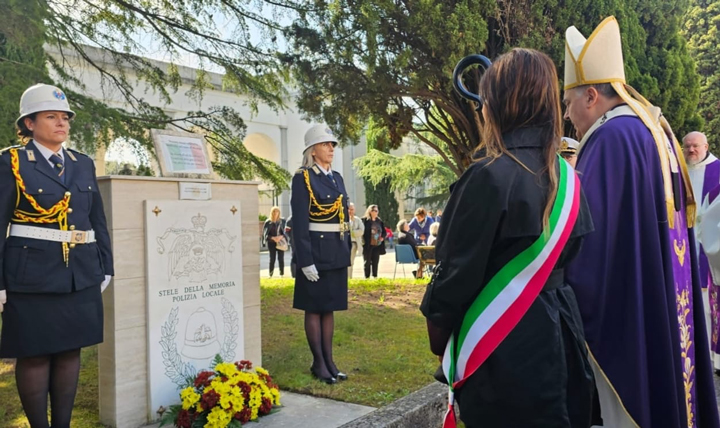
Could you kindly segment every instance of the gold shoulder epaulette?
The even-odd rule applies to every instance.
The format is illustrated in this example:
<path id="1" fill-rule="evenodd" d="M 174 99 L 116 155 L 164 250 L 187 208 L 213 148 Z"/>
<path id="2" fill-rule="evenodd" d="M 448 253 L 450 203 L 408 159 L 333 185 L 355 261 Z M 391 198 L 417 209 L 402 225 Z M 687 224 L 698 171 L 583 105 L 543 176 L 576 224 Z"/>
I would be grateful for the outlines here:
<path id="1" fill-rule="evenodd" d="M 302 167 L 298 169 L 295 173 L 296 174 L 302 174 L 303 172 L 306 168 Z"/>

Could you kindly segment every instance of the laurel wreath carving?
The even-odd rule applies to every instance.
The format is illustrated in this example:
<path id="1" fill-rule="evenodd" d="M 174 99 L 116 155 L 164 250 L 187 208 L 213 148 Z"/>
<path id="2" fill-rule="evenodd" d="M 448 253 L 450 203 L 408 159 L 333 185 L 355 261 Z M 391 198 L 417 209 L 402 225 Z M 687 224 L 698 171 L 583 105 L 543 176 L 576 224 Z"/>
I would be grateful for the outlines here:
<path id="1" fill-rule="evenodd" d="M 174 383 L 180 387 L 184 386 L 188 379 L 192 379 L 197 375 L 197 370 L 190 363 L 184 362 L 177 349 L 176 340 L 179 308 L 177 306 L 170 311 L 168 318 L 161 328 L 161 336 L 160 343 L 162 350 L 163 363 L 165 367 L 165 375 Z M 239 321 L 238 314 L 231 302 L 227 298 L 222 298 L 222 311 L 225 333 L 220 355 L 224 361 L 234 361 L 236 353 L 237 343 L 237 338 L 239 331 Z"/>
<path id="2" fill-rule="evenodd" d="M 223 297 L 221 298 L 223 319 L 224 323 L 225 333 L 223 344 L 221 350 L 221 356 L 224 361 L 234 361 L 236 352 L 237 342 L 237 338 L 239 331 L 239 324 L 237 312 L 229 300 Z"/>
<path id="3" fill-rule="evenodd" d="M 183 362 L 178 351 L 175 339 L 177 335 L 176 328 L 179 321 L 178 315 L 179 307 L 175 307 L 171 311 L 166 322 L 163 325 L 161 329 L 161 338 L 160 343 L 162 350 L 163 362 L 165 366 L 165 374 L 174 383 L 179 386 L 183 386 L 188 378 L 194 378 L 196 374 L 196 370 L 191 364 Z"/>

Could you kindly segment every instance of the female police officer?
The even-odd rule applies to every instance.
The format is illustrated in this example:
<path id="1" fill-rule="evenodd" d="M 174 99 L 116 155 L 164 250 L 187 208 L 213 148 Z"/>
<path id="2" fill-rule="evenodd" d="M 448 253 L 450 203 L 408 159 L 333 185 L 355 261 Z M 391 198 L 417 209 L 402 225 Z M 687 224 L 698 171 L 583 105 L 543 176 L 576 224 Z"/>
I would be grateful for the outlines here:
<path id="1" fill-rule="evenodd" d="M 51 419 L 53 428 L 69 427 L 77 387 L 80 364 L 80 348 L 101 342 L 103 335 L 103 310 L 101 294 L 114 274 L 109 235 L 92 159 L 78 152 L 63 147 L 74 115 L 63 92 L 54 86 L 39 84 L 26 89 L 20 101 L 20 116 L 17 120 L 18 135 L 28 144 L 5 149 L 0 156 L 0 228 L 4 231 L 10 225 L 8 237 L 4 232 L 0 234 L 0 294 L 5 295 L 0 353 L 1 358 L 17 358 L 15 372 L 19 396 L 31 428 L 48 428 L 47 407 L 48 393 L 51 401 Z"/>
<path id="2" fill-rule="evenodd" d="M 314 360 L 310 370 L 313 376 L 328 384 L 347 379 L 347 375 L 339 371 L 333 360 L 332 343 L 334 324 L 334 311 L 347 309 L 347 268 L 350 264 L 351 239 L 349 235 L 347 195 L 342 177 L 335 171 L 330 170 L 337 139 L 326 125 L 315 125 L 305 135 L 305 145 L 303 165 L 295 174 L 292 181 L 292 196 L 291 201 L 293 225 L 293 258 L 301 272 L 296 275 L 293 308 L 305 310 L 305 331 Z"/>

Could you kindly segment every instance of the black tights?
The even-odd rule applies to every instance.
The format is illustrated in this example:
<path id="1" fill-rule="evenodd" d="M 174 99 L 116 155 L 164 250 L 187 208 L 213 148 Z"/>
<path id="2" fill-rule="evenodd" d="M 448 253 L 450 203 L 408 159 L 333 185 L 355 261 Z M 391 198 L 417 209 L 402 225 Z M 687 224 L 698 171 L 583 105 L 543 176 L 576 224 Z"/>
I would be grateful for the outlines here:
<path id="1" fill-rule="evenodd" d="M 69 428 L 78 382 L 80 366 L 80 349 L 60 353 L 36 357 L 19 358 L 16 363 L 15 374 L 17 387 L 21 402 L 31 428 L 48 428 L 47 408 L 48 394 L 51 402 L 51 419 L 53 428 Z"/>
<path id="2" fill-rule="evenodd" d="M 334 312 L 329 312 L 319 313 L 305 312 L 305 330 L 308 343 L 313 356 L 313 363 L 311 368 L 316 375 L 327 378 L 328 377 L 337 375 L 339 371 L 334 363 L 332 353 L 332 341 L 334 329 Z"/>

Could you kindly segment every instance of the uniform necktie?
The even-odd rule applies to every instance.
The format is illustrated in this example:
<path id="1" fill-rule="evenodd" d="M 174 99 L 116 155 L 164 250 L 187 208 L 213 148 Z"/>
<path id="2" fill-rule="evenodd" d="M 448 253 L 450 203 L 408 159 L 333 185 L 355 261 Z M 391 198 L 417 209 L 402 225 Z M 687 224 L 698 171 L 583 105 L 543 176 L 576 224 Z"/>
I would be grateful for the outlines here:
<path id="1" fill-rule="evenodd" d="M 335 181 L 334 176 L 331 171 L 330 173 L 327 174 L 328 176 L 332 181 L 336 188 L 338 187 L 336 180 Z"/>
<path id="2" fill-rule="evenodd" d="M 53 169 L 57 172 L 58 176 L 63 183 L 65 183 L 64 168 L 64 162 L 62 158 L 56 153 L 55 153 L 50 156 L 50 160 L 53 164 Z"/>

